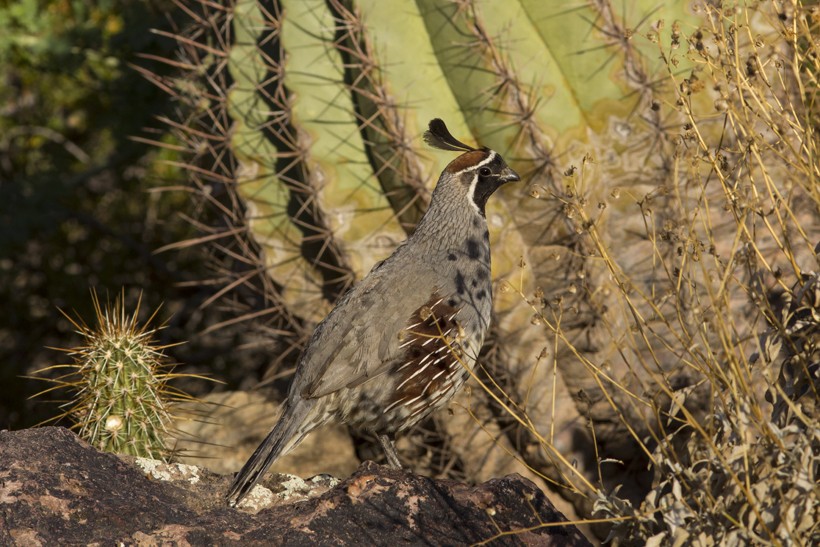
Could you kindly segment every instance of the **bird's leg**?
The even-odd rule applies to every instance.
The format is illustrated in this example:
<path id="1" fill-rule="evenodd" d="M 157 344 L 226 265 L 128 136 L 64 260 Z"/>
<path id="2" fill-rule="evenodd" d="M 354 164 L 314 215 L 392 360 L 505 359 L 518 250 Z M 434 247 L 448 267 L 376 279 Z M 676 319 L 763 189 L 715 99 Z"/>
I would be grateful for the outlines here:
<path id="1" fill-rule="evenodd" d="M 394 469 L 403 469 L 399 461 L 393 441 L 388 435 L 377 435 L 385 453 L 389 466 Z"/>

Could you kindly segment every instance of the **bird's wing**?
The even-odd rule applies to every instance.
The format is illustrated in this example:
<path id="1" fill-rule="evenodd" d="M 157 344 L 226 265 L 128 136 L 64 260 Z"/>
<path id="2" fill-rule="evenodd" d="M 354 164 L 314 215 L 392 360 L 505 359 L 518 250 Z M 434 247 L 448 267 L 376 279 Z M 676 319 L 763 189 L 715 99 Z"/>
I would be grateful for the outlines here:
<path id="1" fill-rule="evenodd" d="M 346 387 L 352 387 L 378 375 L 387 369 L 387 365 L 396 360 L 401 351 L 400 333 L 407 328 L 412 316 L 431 299 L 430 279 L 423 275 L 405 276 L 397 280 L 388 275 L 369 275 L 345 296 L 323 322 L 317 327 L 299 364 L 291 391 L 304 398 L 314 398 L 329 394 Z"/>

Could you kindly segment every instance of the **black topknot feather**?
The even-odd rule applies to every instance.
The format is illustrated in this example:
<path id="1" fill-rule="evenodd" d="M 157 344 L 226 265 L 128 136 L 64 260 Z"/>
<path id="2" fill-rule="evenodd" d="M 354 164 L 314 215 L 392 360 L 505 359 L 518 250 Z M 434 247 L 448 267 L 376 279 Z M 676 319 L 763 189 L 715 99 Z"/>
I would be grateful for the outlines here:
<path id="1" fill-rule="evenodd" d="M 453 137 L 442 120 L 437 117 L 429 122 L 429 128 L 423 135 L 424 140 L 429 146 L 443 150 L 467 152 L 477 150 L 465 144 Z"/>

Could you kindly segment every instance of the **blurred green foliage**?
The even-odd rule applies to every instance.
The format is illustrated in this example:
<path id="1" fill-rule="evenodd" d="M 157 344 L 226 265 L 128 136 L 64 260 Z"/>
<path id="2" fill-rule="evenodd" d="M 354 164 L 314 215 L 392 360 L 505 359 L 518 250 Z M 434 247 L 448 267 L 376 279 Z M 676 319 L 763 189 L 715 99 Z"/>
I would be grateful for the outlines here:
<path id="1" fill-rule="evenodd" d="M 152 3 L 117 1 L 95 3 L 80 1 L 39 2 L 34 0 L 16 2 L 6 2 L 0 12 L 0 58 L 5 84 L 0 91 L 2 110 L 0 125 L 4 133 L 2 144 L 5 155 L 2 176 L 36 177 L 51 170 L 72 173 L 83 172 L 89 165 L 98 164 L 115 153 L 136 153 L 135 147 L 124 143 L 130 133 L 119 131 L 139 129 L 155 107 L 165 99 L 125 66 L 137 51 L 163 50 L 162 43 L 147 29 L 158 22 L 164 10 Z"/>
<path id="2" fill-rule="evenodd" d="M 169 27 L 174 5 L 169 1 L 7 0 L 0 2 L 0 234 L 0 301 L 4 302 L 0 330 L 0 428 L 25 427 L 56 414 L 52 405 L 35 406 L 27 399 L 40 387 L 20 376 L 61 359 L 49 346 L 66 347 L 77 339 L 70 326 L 58 313 L 57 307 L 87 315 L 91 311 L 90 287 L 115 295 L 123 286 L 130 301 L 145 289 L 146 310 L 165 302 L 164 316 L 175 315 L 164 336 L 175 341 L 187 339 L 197 328 L 198 289 L 179 289 L 179 282 L 202 277 L 201 257 L 191 253 L 154 253 L 160 246 L 190 237 L 193 228 L 178 215 L 191 207 L 190 200 L 180 193 L 150 191 L 180 181 L 181 175 L 164 160 L 174 160 L 174 154 L 130 139 L 137 134 L 162 141 L 171 137 L 145 128 L 156 127 L 155 117 L 172 109 L 171 99 L 129 66 L 134 63 L 163 74 L 167 69 L 137 54 L 169 55 L 174 46 L 150 29 Z"/>

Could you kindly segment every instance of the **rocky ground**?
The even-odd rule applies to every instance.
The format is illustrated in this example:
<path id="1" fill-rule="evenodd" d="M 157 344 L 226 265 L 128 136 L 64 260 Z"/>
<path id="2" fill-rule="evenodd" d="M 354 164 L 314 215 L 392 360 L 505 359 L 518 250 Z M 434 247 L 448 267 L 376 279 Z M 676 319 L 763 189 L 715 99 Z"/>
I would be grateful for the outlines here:
<path id="1" fill-rule="evenodd" d="M 63 545 L 67 544 L 142 545 L 331 545 L 393 545 L 397 544 L 462 545 L 488 541 L 495 545 L 589 545 L 588 541 L 572 526 L 533 483 L 518 475 L 510 475 L 474 486 L 433 479 L 365 462 L 345 481 L 324 474 L 307 480 L 290 475 L 271 474 L 238 509 L 227 507 L 222 499 L 231 479 L 196 466 L 125 457 L 98 452 L 67 429 L 52 427 L 0 432 L 0 545 Z"/>

